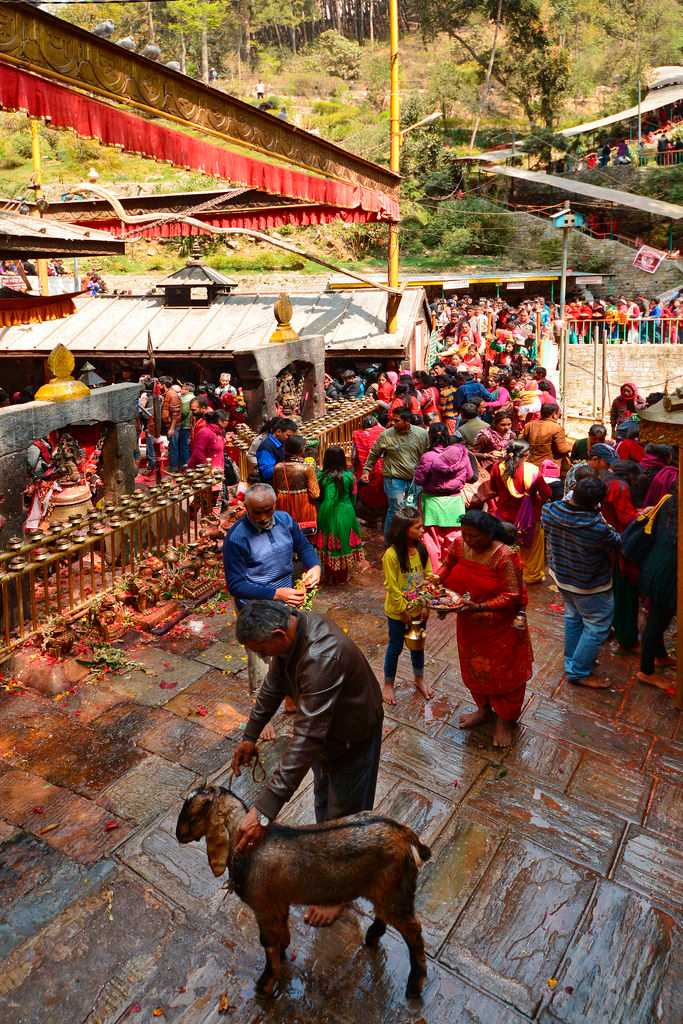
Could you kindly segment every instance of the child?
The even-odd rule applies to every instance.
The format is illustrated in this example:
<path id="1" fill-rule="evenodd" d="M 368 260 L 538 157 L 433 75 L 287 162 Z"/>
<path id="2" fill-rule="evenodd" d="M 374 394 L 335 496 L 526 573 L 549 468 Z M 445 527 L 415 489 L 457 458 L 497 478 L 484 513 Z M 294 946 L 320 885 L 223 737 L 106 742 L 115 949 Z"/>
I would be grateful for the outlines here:
<path id="1" fill-rule="evenodd" d="M 409 604 L 404 592 L 414 589 L 426 575 L 432 575 L 427 551 L 423 542 L 424 526 L 419 512 L 413 508 L 403 508 L 395 514 L 389 533 L 389 545 L 383 556 L 385 599 L 384 609 L 388 619 L 388 642 L 384 664 L 383 701 L 392 705 L 396 703 L 394 688 L 397 665 L 404 643 L 404 636 L 414 615 L 407 611 Z M 432 688 L 424 681 L 424 651 L 411 649 L 410 653 L 416 688 L 426 701 L 433 697 Z M 427 616 L 426 608 L 423 617 Z"/>

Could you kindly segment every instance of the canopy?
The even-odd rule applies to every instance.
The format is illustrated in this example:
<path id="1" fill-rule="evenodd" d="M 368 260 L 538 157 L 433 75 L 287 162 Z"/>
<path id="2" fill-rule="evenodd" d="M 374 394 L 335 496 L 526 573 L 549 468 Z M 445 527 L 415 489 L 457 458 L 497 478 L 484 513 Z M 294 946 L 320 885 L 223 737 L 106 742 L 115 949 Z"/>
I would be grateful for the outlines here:
<path id="1" fill-rule="evenodd" d="M 671 104 L 683 99 L 683 83 L 652 89 L 641 101 L 641 115 Z M 570 137 L 594 131 L 638 116 L 638 106 L 636 105 L 611 115 L 592 121 L 573 126 L 559 132 L 566 137 Z"/>
<path id="2" fill-rule="evenodd" d="M 683 219 L 683 207 L 646 196 L 590 184 L 585 182 L 545 173 L 503 166 L 495 166 L 490 168 L 490 173 L 506 176 L 557 189 L 615 205 L 628 207 L 671 220 Z"/>

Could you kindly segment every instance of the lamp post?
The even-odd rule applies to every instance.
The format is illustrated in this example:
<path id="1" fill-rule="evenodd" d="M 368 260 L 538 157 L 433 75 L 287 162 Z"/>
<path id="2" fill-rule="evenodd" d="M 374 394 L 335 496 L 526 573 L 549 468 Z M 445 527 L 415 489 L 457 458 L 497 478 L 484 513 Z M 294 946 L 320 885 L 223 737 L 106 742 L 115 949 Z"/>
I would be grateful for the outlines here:
<path id="1" fill-rule="evenodd" d="M 565 207 L 552 217 L 554 228 L 562 230 L 563 237 L 560 300 L 560 319 L 562 324 L 560 348 L 560 394 L 563 422 L 566 418 L 566 369 L 567 347 L 567 334 L 565 318 L 567 274 L 568 266 L 569 233 L 572 228 L 582 227 L 584 219 L 581 214 L 572 212 L 568 201 Z"/>
<path id="2" fill-rule="evenodd" d="M 390 60 L 390 170 L 396 173 L 400 172 L 400 145 L 401 141 L 400 120 L 399 51 L 399 35 L 398 0 L 389 0 Z M 387 280 L 390 287 L 398 288 L 399 282 L 399 223 L 394 220 L 389 223 Z M 400 302 L 400 296 L 391 294 L 387 300 L 386 333 L 396 333 L 398 325 L 398 309 Z"/>
<path id="3" fill-rule="evenodd" d="M 42 187 L 42 172 L 39 127 L 39 121 L 33 117 L 30 122 L 33 174 L 33 185 L 38 216 L 42 216 L 41 201 L 43 196 Z M 36 261 L 38 274 L 40 295 L 48 296 L 49 288 L 47 268 L 47 262 L 44 258 Z"/>

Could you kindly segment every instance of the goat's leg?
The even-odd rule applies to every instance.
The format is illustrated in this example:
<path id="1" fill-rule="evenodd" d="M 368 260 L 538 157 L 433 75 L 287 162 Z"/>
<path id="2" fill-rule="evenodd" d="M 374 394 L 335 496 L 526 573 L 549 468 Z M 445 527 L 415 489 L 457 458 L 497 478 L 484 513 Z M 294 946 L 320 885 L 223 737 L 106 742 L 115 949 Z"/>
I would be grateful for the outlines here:
<path id="1" fill-rule="evenodd" d="M 406 998 L 415 998 L 420 996 L 423 988 L 427 973 L 425 951 L 420 922 L 414 914 L 409 917 L 398 917 L 390 918 L 389 922 L 397 929 L 404 939 L 408 947 L 410 955 L 410 972 L 406 989 Z"/>
<path id="2" fill-rule="evenodd" d="M 384 920 L 380 916 L 375 916 L 373 923 L 369 927 L 365 936 L 365 945 L 371 948 L 376 948 L 380 940 L 385 933 L 387 926 Z"/>
<path id="3" fill-rule="evenodd" d="M 289 944 L 290 938 L 287 923 L 287 912 L 285 915 L 274 918 L 270 915 L 267 921 L 259 920 L 260 940 L 266 954 L 266 965 L 256 984 L 256 989 L 259 994 L 271 996 L 281 979 L 281 950 Z"/>

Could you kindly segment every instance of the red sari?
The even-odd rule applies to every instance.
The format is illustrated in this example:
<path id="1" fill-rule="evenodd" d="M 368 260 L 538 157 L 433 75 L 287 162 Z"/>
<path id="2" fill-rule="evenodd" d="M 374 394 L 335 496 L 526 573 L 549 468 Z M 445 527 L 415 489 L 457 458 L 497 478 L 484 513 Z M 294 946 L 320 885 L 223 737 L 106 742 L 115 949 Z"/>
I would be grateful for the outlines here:
<path id="1" fill-rule="evenodd" d="M 527 624 L 518 629 L 513 623 L 520 610 L 526 606 L 527 596 L 522 580 L 522 570 L 519 555 L 504 544 L 494 544 L 485 563 L 467 558 L 464 543 L 459 539 L 448 552 L 440 578 L 447 588 L 461 594 L 469 593 L 472 603 L 485 606 L 482 611 L 457 613 L 456 633 L 462 678 L 479 708 L 491 707 L 502 720 L 515 722 L 523 707 L 526 685 L 532 674 L 533 653 Z"/>
<path id="2" fill-rule="evenodd" d="M 387 502 L 383 484 L 382 460 L 378 459 L 370 475 L 370 480 L 368 484 L 358 484 L 359 498 L 368 509 L 377 510 L 385 510 Z M 354 431 L 352 436 L 354 459 L 354 474 L 358 482 L 373 444 L 385 430 L 378 422 L 374 427 Z"/>

